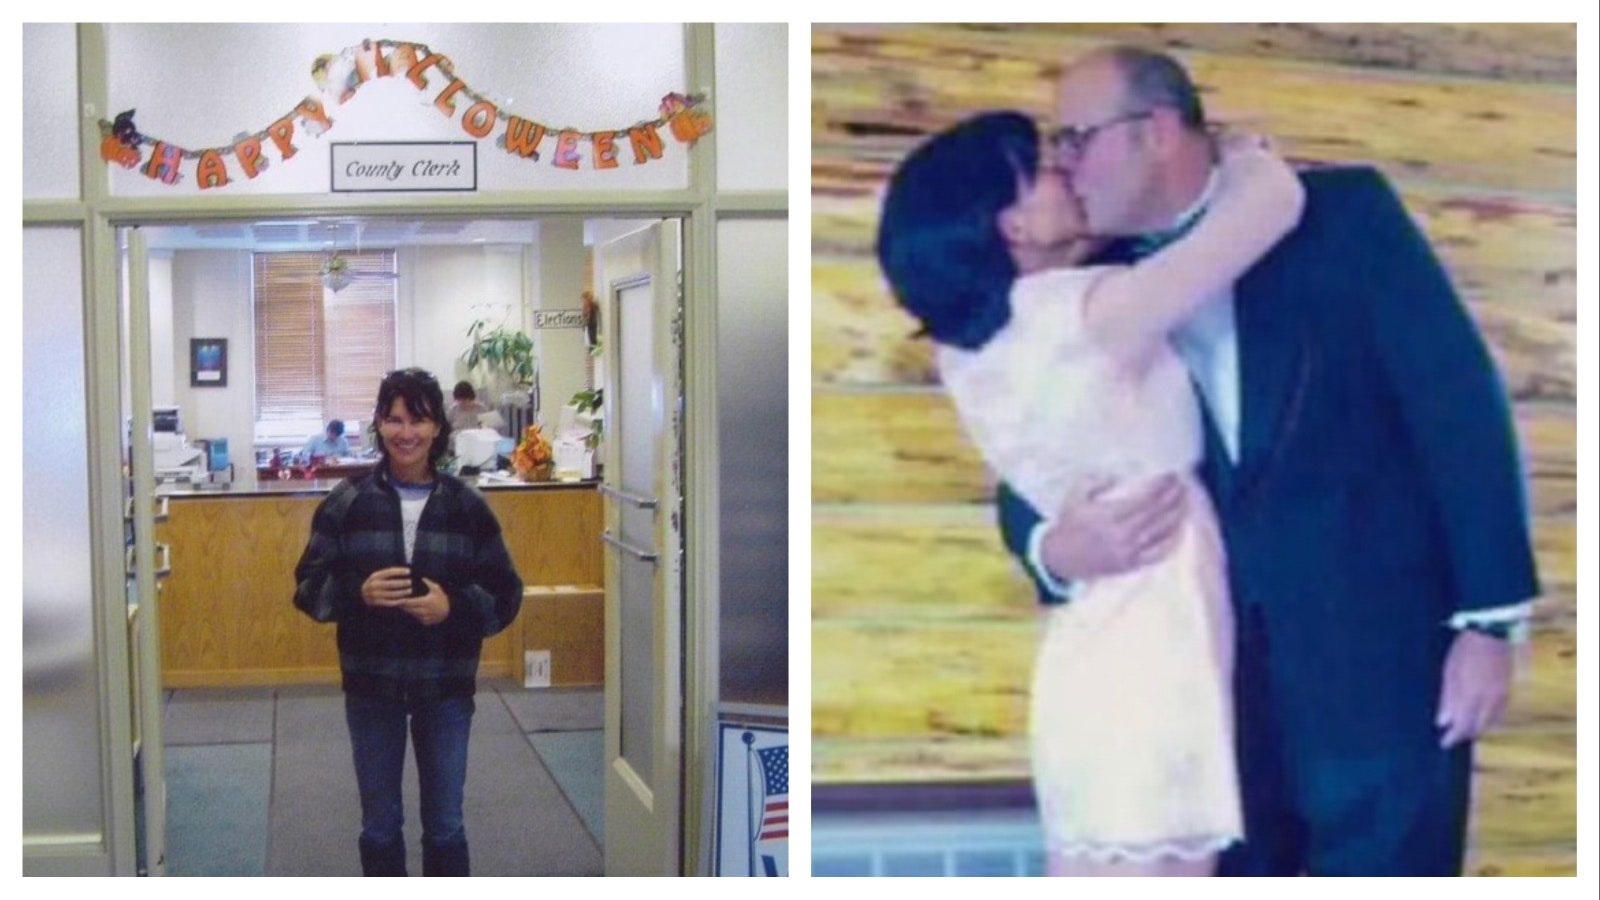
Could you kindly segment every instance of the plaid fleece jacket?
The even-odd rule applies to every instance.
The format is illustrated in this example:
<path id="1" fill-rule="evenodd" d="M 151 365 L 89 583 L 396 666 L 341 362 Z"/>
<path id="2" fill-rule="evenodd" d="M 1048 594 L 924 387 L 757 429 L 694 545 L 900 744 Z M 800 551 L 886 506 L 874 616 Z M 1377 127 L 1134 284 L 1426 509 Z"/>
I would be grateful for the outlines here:
<path id="1" fill-rule="evenodd" d="M 449 598 L 450 614 L 436 626 L 424 626 L 402 610 L 366 606 L 360 588 L 371 572 L 405 564 L 400 501 L 383 465 L 368 476 L 340 483 L 319 506 L 312 520 L 310 540 L 296 568 L 295 606 L 318 622 L 335 622 L 344 692 L 355 695 L 418 700 L 474 695 L 482 641 L 508 627 L 520 609 L 523 586 L 506 549 L 499 525 L 481 494 L 453 476 L 439 474 L 418 523 L 411 572 L 438 582 Z"/>

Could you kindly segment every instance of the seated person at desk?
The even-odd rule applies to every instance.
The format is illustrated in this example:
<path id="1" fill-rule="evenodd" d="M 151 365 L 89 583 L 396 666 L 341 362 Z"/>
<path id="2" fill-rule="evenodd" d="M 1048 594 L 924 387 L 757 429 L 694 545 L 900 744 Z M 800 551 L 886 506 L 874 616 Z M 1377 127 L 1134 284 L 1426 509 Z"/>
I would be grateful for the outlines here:
<path id="1" fill-rule="evenodd" d="M 452 392 L 453 401 L 447 411 L 447 419 L 453 431 L 460 431 L 480 427 L 480 417 L 484 414 L 490 412 L 490 408 L 477 400 L 474 386 L 469 382 L 464 380 L 457 383 Z"/>
<path id="2" fill-rule="evenodd" d="M 310 437 L 297 455 L 297 460 L 303 463 L 309 463 L 318 458 L 331 460 L 335 458 L 351 456 L 351 450 L 348 442 L 344 436 L 345 426 L 342 420 L 335 419 L 328 421 L 324 435 Z"/>

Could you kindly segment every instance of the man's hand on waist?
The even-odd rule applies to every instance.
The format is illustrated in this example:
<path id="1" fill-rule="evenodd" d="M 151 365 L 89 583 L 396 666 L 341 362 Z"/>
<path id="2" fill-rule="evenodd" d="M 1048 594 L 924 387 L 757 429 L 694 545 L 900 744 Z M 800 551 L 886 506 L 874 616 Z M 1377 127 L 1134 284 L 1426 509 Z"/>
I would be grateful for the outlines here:
<path id="1" fill-rule="evenodd" d="M 1186 504 L 1185 492 L 1178 476 L 1169 474 L 1122 494 L 1116 481 L 1104 478 L 1087 480 L 1066 499 L 1055 515 L 1040 526 L 1045 529 L 1039 545 L 1040 562 L 1057 580 L 1074 581 L 1123 573 L 1163 558 L 1176 543 Z"/>

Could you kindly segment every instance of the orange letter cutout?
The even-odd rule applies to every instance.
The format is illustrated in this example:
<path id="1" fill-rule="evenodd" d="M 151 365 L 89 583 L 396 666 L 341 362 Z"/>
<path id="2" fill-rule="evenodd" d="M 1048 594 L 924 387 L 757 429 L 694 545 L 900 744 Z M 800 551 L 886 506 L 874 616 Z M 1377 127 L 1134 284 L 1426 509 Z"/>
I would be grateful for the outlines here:
<path id="1" fill-rule="evenodd" d="M 580 160 L 576 147 L 580 133 L 570 130 L 565 130 L 559 133 L 557 147 L 553 162 L 555 166 L 576 170 L 579 166 Z"/>
<path id="2" fill-rule="evenodd" d="M 253 136 L 241 141 L 234 146 L 235 153 L 244 172 L 249 179 L 254 179 L 260 171 L 257 164 L 261 157 L 261 141 Z"/>
<path id="3" fill-rule="evenodd" d="M 615 132 L 596 132 L 591 137 L 591 141 L 594 148 L 595 166 L 599 170 L 617 167 L 616 149 L 613 143 L 615 136 Z"/>
<path id="4" fill-rule="evenodd" d="M 197 179 L 201 189 L 206 189 L 224 186 L 229 182 L 225 164 L 221 154 L 215 150 L 207 150 L 202 153 L 197 169 Z"/>
<path id="5" fill-rule="evenodd" d="M 453 116 L 455 109 L 453 97 L 465 87 L 465 83 L 459 79 L 455 79 L 434 101 L 434 105 L 447 117 Z"/>
<path id="6" fill-rule="evenodd" d="M 422 89 L 426 88 L 428 83 L 423 73 L 426 68 L 441 62 L 444 58 L 439 54 L 431 54 L 425 58 L 415 63 L 407 72 L 407 77 L 417 88 Z"/>
<path id="7" fill-rule="evenodd" d="M 309 119 L 319 124 L 324 131 L 331 127 L 333 122 L 325 113 L 323 105 L 315 98 L 309 96 L 297 106 L 296 112 Z"/>
<path id="8" fill-rule="evenodd" d="M 523 158 L 538 157 L 537 148 L 546 132 L 545 127 L 541 124 L 517 117 L 510 116 L 504 142 L 506 150 Z"/>
<path id="9" fill-rule="evenodd" d="M 497 121 L 497 112 L 495 106 L 487 101 L 480 101 L 469 108 L 464 117 L 462 123 L 464 129 L 469 135 L 480 139 L 488 135 Z"/>
<path id="10" fill-rule="evenodd" d="M 663 143 L 654 123 L 636 127 L 629 130 L 629 136 L 634 155 L 634 164 L 642 164 L 652 159 L 660 159 L 663 154 Z"/>
<path id="11" fill-rule="evenodd" d="M 388 67 L 391 72 L 408 72 L 417 65 L 419 58 L 417 54 L 417 45 L 409 43 L 401 43 L 394 48 L 388 63 Z"/>
<path id="12" fill-rule="evenodd" d="M 389 60 L 383 56 L 381 48 L 370 39 L 365 39 L 362 45 L 361 51 L 356 54 L 355 61 L 355 67 L 358 79 L 363 83 L 367 82 L 376 77 L 384 77 L 390 74 Z"/>
<path id="13" fill-rule="evenodd" d="M 176 146 L 158 142 L 153 147 L 151 156 L 144 172 L 150 178 L 160 180 L 169 185 L 178 181 L 183 150 Z"/>
<path id="14" fill-rule="evenodd" d="M 288 161 L 297 152 L 291 142 L 294 131 L 294 123 L 292 117 L 286 117 L 269 126 L 267 130 L 269 136 L 279 151 L 281 158 Z"/>

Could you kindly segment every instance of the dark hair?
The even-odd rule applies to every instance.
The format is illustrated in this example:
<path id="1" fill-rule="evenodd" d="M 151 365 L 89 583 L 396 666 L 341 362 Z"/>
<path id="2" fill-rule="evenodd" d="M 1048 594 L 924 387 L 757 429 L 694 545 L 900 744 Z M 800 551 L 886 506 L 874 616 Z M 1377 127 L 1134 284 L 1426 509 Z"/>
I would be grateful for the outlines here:
<path id="1" fill-rule="evenodd" d="M 371 427 L 373 434 L 378 436 L 380 425 L 396 399 L 401 399 L 412 416 L 433 421 L 439 430 L 430 447 L 429 462 L 436 465 L 448 448 L 451 428 L 444 411 L 444 402 L 441 388 L 433 375 L 422 368 L 409 368 L 389 372 L 380 384 Z M 380 437 L 376 442 L 380 453 L 386 459 L 387 449 Z"/>
<path id="2" fill-rule="evenodd" d="M 1162 52 L 1131 46 L 1117 46 L 1105 51 L 1124 78 L 1126 111 L 1132 112 L 1164 107 L 1175 109 L 1186 129 L 1202 132 L 1205 128 L 1205 114 L 1199 94 L 1187 71 L 1176 59 Z"/>
<path id="3" fill-rule="evenodd" d="M 335 438 L 343 436 L 345 432 L 345 425 L 342 419 L 333 419 L 328 422 L 325 430 Z"/>
<path id="4" fill-rule="evenodd" d="M 476 394 L 473 386 L 469 381 L 463 380 L 455 384 L 452 394 L 454 400 L 472 400 L 476 399 Z"/>
<path id="5" fill-rule="evenodd" d="M 922 323 L 924 332 L 936 341 L 968 349 L 980 347 L 1010 320 L 1010 289 L 1019 272 L 998 225 L 999 214 L 1017 201 L 1019 175 L 1031 181 L 1038 172 L 1039 136 L 1035 122 L 1018 112 L 997 112 L 974 116 L 940 133 L 913 150 L 891 176 L 882 209 L 876 246 L 879 263 L 897 301 Z"/>

